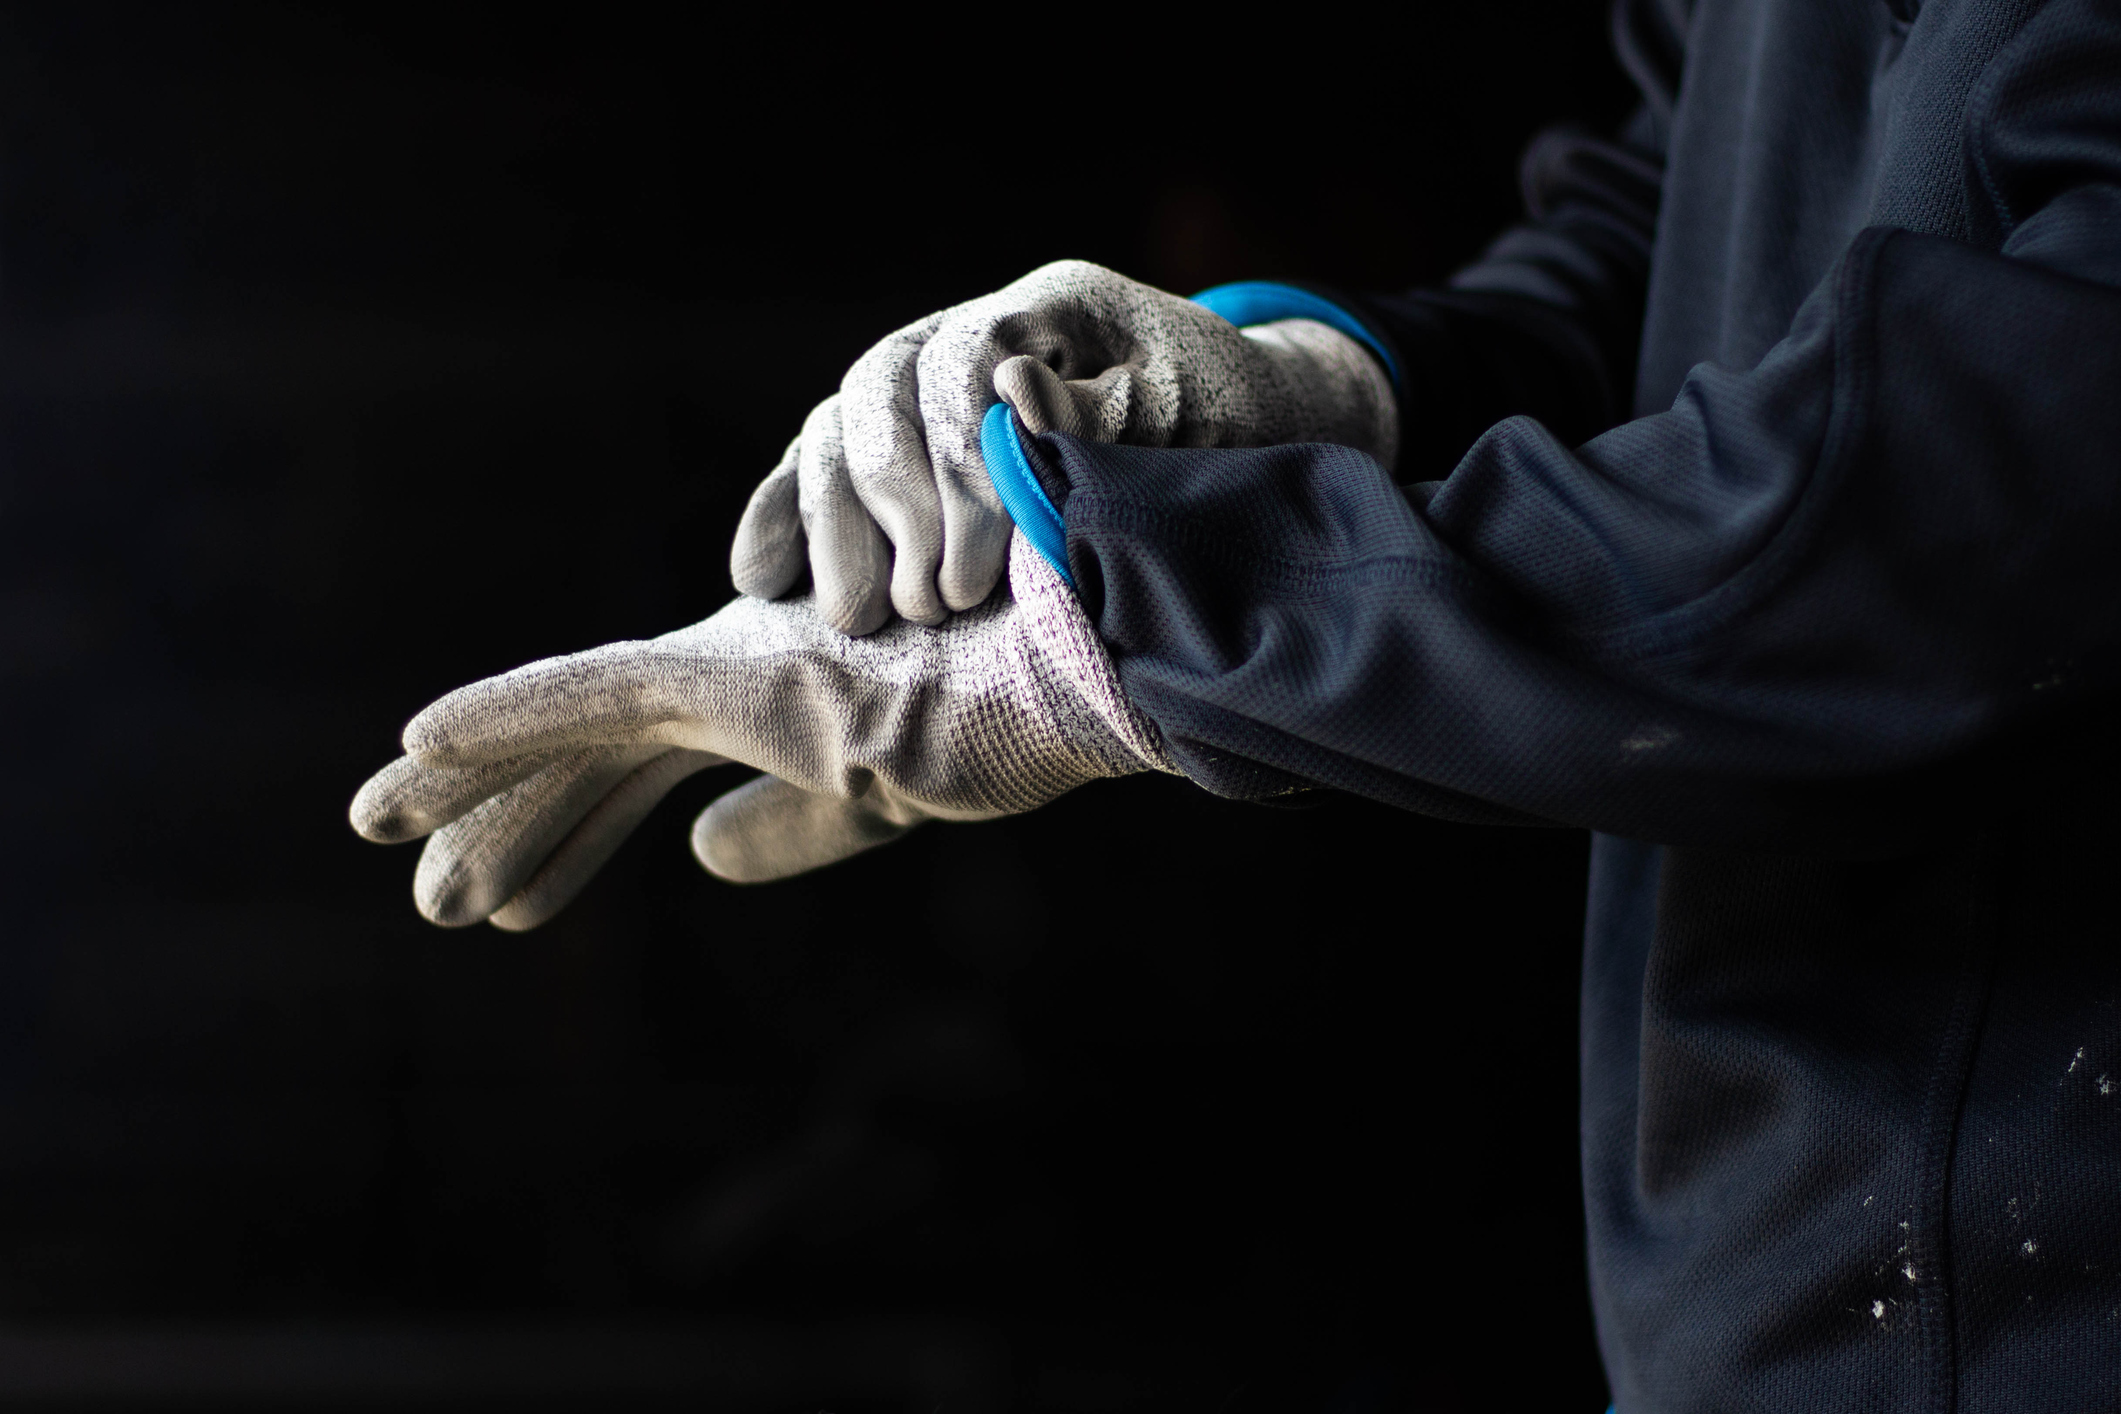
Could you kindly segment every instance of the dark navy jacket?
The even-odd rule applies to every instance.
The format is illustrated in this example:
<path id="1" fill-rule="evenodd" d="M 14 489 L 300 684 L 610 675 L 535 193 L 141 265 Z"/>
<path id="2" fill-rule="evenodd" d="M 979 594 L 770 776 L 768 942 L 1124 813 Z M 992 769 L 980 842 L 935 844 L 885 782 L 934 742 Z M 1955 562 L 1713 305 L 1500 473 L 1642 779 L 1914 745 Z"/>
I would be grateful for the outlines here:
<path id="1" fill-rule="evenodd" d="M 1624 0 L 1615 31 L 1645 106 L 1617 139 L 1550 133 L 1526 159 L 1530 220 L 1442 290 L 1348 302 L 1406 366 L 1404 481 L 1344 448 L 1148 452 L 1042 437 L 1031 449 L 1066 518 L 1069 564 L 1137 702 L 1196 781 L 1236 797 L 1324 785 L 1467 821 L 1563 823 L 1595 830 L 1583 1002 L 1583 1135 L 1594 1301 L 1619 1411 L 2121 1409 L 2121 834 L 2113 825 L 2121 634 L 2121 2 L 2104 0 Z"/>

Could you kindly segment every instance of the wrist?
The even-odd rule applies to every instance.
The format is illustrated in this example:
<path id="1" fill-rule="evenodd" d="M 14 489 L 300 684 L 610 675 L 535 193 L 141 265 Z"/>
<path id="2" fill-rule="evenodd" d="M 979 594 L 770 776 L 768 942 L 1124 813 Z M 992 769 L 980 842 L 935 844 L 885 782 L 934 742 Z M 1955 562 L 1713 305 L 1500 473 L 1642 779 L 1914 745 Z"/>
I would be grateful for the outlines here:
<path id="1" fill-rule="evenodd" d="M 1359 312 L 1359 306 L 1329 291 L 1276 281 L 1246 281 L 1216 286 L 1192 296 L 1192 300 L 1249 334 L 1261 329 L 1282 328 L 1283 337 L 1272 340 L 1282 363 L 1303 378 L 1327 426 L 1302 429 L 1296 440 L 1322 440 L 1355 446 L 1376 458 L 1390 472 L 1396 463 L 1401 431 L 1400 398 L 1405 394 L 1404 369 L 1388 335 Z M 1264 347 L 1268 340 L 1255 338 L 1255 347 Z"/>
<path id="2" fill-rule="evenodd" d="M 1287 429 L 1286 440 L 1323 441 L 1354 447 L 1369 454 L 1389 471 L 1395 465 L 1400 438 L 1400 415 L 1397 396 L 1384 366 L 1371 350 L 1342 330 L 1314 319 L 1299 316 L 1241 328 L 1241 334 L 1278 366 L 1284 378 L 1298 390 L 1304 425 Z"/>
<path id="3" fill-rule="evenodd" d="M 1387 334 L 1354 308 L 1348 300 L 1320 290 L 1277 281 L 1245 281 L 1216 286 L 1192 296 L 1191 300 L 1242 329 L 1288 319 L 1307 319 L 1322 323 L 1354 339 L 1376 358 L 1384 370 L 1396 395 L 1406 392 L 1403 366 Z"/>

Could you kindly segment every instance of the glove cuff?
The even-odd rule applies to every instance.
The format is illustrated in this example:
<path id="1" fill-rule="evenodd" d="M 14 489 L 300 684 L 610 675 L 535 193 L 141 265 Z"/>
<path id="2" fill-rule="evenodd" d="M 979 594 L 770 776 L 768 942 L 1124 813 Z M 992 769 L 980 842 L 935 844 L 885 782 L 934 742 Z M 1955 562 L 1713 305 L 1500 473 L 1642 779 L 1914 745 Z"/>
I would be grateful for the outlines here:
<path id="1" fill-rule="evenodd" d="M 1378 358 L 1390 380 L 1394 393 L 1403 396 L 1405 389 L 1401 363 L 1388 337 L 1345 305 L 1314 290 L 1284 282 L 1246 281 L 1216 286 L 1192 296 L 1192 300 L 1240 329 L 1287 319 L 1309 319 L 1326 325 L 1356 340 Z"/>
<path id="2" fill-rule="evenodd" d="M 1009 560 L 1010 593 L 1019 612 L 1028 620 L 1029 640 L 1038 659 L 1032 670 L 1055 728 L 1079 750 L 1098 743 L 1097 755 L 1110 758 L 1108 774 L 1128 774 L 1144 769 L 1183 775 L 1165 748 L 1159 729 L 1126 698 L 1110 654 L 1061 571 L 1031 544 L 1019 522 Z"/>
<path id="3" fill-rule="evenodd" d="M 1023 445 L 1024 433 L 1008 403 L 997 403 L 984 414 L 980 436 L 982 459 L 995 490 L 1023 540 L 1033 548 L 1071 594 L 1077 587 L 1068 565 L 1065 526 L 1061 512 L 1043 486 Z"/>

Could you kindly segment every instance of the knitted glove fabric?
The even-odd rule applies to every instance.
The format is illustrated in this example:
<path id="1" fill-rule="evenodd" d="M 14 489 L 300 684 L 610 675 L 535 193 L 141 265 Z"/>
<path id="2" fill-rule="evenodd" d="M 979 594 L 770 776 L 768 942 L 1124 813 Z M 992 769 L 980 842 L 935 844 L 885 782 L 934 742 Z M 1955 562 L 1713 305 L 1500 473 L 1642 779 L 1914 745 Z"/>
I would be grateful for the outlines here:
<path id="1" fill-rule="evenodd" d="M 732 576 L 741 593 L 770 600 L 791 591 L 808 565 L 822 621 L 850 635 L 873 633 L 893 612 L 926 625 L 983 602 L 999 579 L 1007 557 L 1010 525 L 984 471 L 979 448 L 981 417 L 998 399 L 1009 402 L 1032 433 L 1067 432 L 1090 440 L 1146 446 L 1231 447 L 1319 441 L 1355 446 L 1391 466 L 1398 442 L 1398 409 L 1390 382 L 1377 360 L 1349 335 L 1310 319 L 1283 320 L 1241 330 L 1208 309 L 1084 261 L 1046 265 L 998 292 L 921 320 L 884 339 L 854 364 L 837 394 L 820 405 L 750 501 L 732 548 Z"/>
<path id="2" fill-rule="evenodd" d="M 624 642 L 527 666 L 450 693 L 418 714 L 404 731 L 405 756 L 365 784 L 350 812 L 356 830 L 379 843 L 431 836 L 415 876 L 415 902 L 428 919 L 450 927 L 490 919 L 502 928 L 531 928 L 559 911 L 676 783 L 700 769 L 733 760 L 771 773 L 718 799 L 696 822 L 693 849 L 709 870 L 738 882 L 778 878 L 839 860 L 933 819 L 975 820 L 1028 810 L 1090 780 L 1154 769 L 1176 773 L 1154 728 L 1124 699 L 1107 653 L 1073 594 L 1039 555 L 1013 554 L 1009 591 L 934 628 L 902 619 L 870 637 L 849 639 L 823 620 L 809 596 L 773 603 L 742 597 L 706 621 L 647 642 Z"/>

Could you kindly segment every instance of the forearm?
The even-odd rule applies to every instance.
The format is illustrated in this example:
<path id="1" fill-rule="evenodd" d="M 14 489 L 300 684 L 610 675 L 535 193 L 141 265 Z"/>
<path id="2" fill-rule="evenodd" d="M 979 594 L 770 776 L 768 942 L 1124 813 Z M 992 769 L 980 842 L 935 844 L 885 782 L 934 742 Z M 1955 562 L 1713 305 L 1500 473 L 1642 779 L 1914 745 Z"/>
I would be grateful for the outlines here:
<path id="1" fill-rule="evenodd" d="M 1972 799 L 1908 789 L 2080 701 L 2105 701 L 2121 636 L 2121 573 L 2109 548 L 2121 530 L 2121 414 L 2109 392 L 2121 383 L 2121 293 L 1937 240 L 1872 232 L 1807 306 L 1789 339 L 1749 374 L 1701 370 L 1672 411 L 1625 425 L 1575 452 L 1535 422 L 1511 421 L 1488 432 L 1424 510 L 1409 508 L 1374 462 L 1346 450 L 1302 446 L 1245 452 L 1151 452 L 1046 439 L 1041 446 L 1065 503 L 1069 558 L 1132 699 L 1157 723 L 1178 763 L 1209 789 L 1244 796 L 1318 783 L 1457 818 L 1537 819 L 1687 843 L 1865 852 L 1903 847 Z"/>

